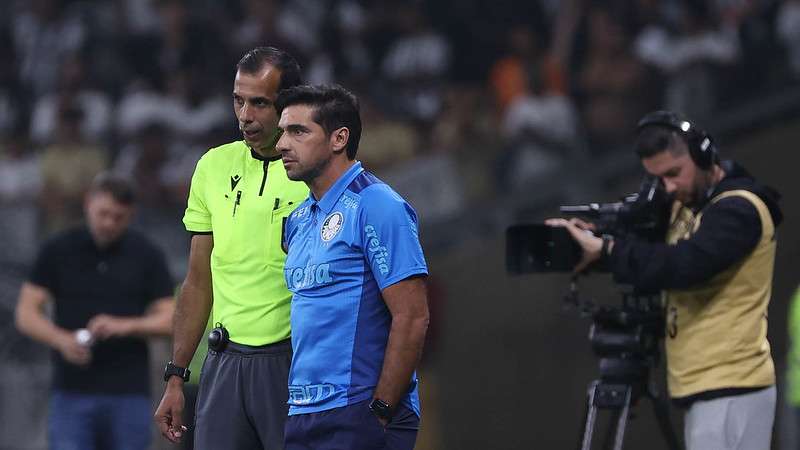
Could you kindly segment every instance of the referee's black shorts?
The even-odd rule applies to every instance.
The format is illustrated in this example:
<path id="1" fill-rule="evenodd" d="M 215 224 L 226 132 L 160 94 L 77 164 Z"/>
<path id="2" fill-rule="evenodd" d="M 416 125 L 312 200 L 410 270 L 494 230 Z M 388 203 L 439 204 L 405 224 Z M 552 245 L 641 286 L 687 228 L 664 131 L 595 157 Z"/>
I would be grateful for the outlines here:
<path id="1" fill-rule="evenodd" d="M 288 374 L 291 362 L 292 351 L 290 339 L 273 344 L 256 347 L 230 342 L 223 352 L 209 351 L 202 370 L 198 394 L 193 447 L 197 450 L 251 450 L 255 449 L 272 450 L 283 450 L 284 427 L 288 411 Z"/>

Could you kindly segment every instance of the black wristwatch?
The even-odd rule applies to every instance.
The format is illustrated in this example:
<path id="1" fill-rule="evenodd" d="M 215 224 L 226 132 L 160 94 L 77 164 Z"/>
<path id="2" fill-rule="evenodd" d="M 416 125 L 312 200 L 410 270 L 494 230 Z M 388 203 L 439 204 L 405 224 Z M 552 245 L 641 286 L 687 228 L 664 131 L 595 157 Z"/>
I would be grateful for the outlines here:
<path id="1" fill-rule="evenodd" d="M 391 421 L 392 413 L 390 405 L 382 400 L 375 398 L 369 405 L 369 409 L 379 418 L 383 419 L 387 421 Z"/>
<path id="2" fill-rule="evenodd" d="M 186 382 L 188 382 L 190 377 L 190 369 L 176 366 L 172 361 L 169 361 L 166 366 L 164 372 L 164 381 L 168 381 L 171 376 L 177 376 L 181 378 Z"/>

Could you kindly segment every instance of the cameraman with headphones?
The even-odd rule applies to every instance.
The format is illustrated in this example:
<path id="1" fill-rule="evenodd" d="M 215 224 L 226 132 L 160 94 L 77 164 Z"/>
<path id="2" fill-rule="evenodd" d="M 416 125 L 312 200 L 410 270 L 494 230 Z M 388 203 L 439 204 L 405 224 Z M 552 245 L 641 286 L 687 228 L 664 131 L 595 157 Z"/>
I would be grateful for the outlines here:
<path id="1" fill-rule="evenodd" d="M 759 183 L 742 167 L 731 161 L 720 161 L 711 138 L 692 123 L 671 112 L 657 111 L 647 115 L 638 122 L 635 150 L 648 174 L 660 178 L 672 200 L 672 209 L 665 243 L 652 243 L 630 237 L 594 236 L 592 224 L 580 220 L 550 219 L 548 225 L 566 227 L 583 249 L 583 259 L 575 269 L 578 273 L 597 260 L 602 260 L 613 274 L 616 281 L 632 285 L 644 291 L 662 291 L 666 310 L 666 352 L 668 389 L 675 403 L 686 409 L 684 427 L 686 446 L 689 450 L 726 449 L 769 450 L 776 405 L 775 371 L 767 338 L 767 308 L 770 300 L 776 244 L 776 228 L 782 220 L 776 191 Z"/>

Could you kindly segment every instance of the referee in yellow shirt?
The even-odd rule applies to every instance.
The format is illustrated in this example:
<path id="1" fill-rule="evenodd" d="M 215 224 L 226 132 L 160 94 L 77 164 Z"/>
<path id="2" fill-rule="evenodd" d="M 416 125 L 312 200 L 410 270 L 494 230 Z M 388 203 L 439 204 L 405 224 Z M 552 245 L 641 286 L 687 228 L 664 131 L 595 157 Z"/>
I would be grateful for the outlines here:
<path id="1" fill-rule="evenodd" d="M 283 429 L 287 414 L 288 374 L 291 358 L 289 310 L 291 297 L 283 278 L 284 254 L 281 244 L 283 223 L 291 211 L 309 195 L 305 183 L 289 181 L 275 144 L 280 136 L 277 114 L 273 104 L 278 92 L 300 83 L 300 69 L 296 61 L 285 52 L 271 47 L 259 47 L 248 52 L 238 63 L 233 92 L 233 106 L 244 139 L 209 150 L 197 163 L 183 222 L 192 236 L 188 272 L 179 297 L 175 314 L 173 355 L 165 370 L 166 390 L 155 415 L 161 433 L 170 441 L 179 442 L 184 433 L 191 432 L 183 423 L 183 385 L 189 378 L 188 368 L 210 315 L 214 325 L 199 387 L 193 443 L 198 450 L 283 449 Z"/>

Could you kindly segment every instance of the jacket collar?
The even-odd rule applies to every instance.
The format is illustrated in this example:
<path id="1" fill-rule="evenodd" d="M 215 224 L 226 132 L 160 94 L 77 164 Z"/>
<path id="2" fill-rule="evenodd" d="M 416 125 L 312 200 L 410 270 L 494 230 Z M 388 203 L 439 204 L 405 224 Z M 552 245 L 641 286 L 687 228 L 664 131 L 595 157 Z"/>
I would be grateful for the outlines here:
<path id="1" fill-rule="evenodd" d="M 313 206 L 315 204 L 326 214 L 330 213 L 343 193 L 357 176 L 364 172 L 360 161 L 356 161 L 347 171 L 338 178 L 327 192 L 323 196 L 318 202 L 314 197 L 312 192 L 308 194 Z"/>
<path id="2" fill-rule="evenodd" d="M 281 155 L 279 154 L 275 156 L 269 157 L 265 157 L 260 154 L 251 148 L 252 147 L 247 146 L 250 151 L 250 154 L 252 158 L 262 161 L 270 162 L 275 161 L 281 159 Z M 246 143 L 245 141 L 245 145 L 247 145 Z"/>

